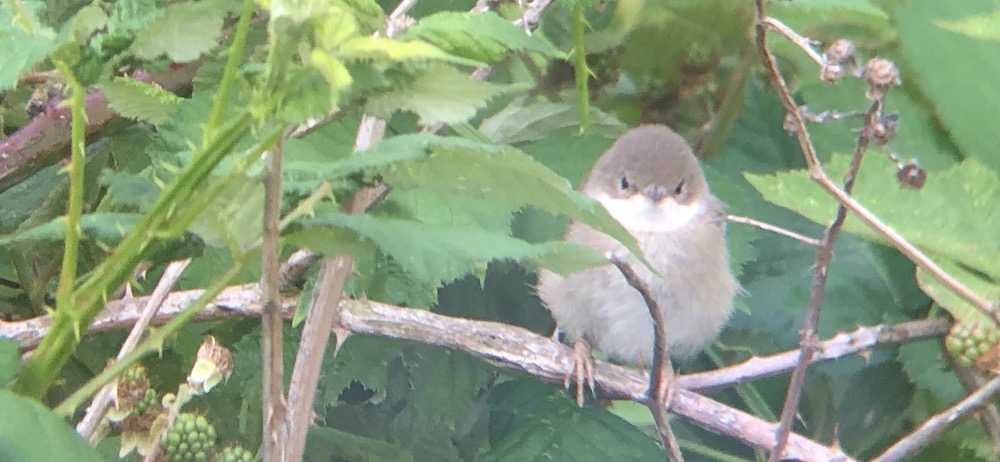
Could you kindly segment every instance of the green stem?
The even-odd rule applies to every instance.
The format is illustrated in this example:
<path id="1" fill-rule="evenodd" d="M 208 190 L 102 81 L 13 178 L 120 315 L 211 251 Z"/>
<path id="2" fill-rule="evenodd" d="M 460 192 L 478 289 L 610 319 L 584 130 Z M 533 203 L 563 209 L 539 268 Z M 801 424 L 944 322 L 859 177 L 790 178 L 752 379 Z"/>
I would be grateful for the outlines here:
<path id="1" fill-rule="evenodd" d="M 78 389 L 55 408 L 55 412 L 65 417 L 69 416 L 83 403 L 107 383 L 119 376 L 124 370 L 147 354 L 161 350 L 163 342 L 176 332 L 207 305 L 214 300 L 217 296 L 240 272 L 248 259 L 246 253 L 237 257 L 233 263 L 223 275 L 215 280 L 202 294 L 161 328 L 151 330 L 147 338 L 130 353 L 118 361 L 112 363 L 96 376 Z"/>
<path id="2" fill-rule="evenodd" d="M 213 108 L 204 126 L 203 133 L 203 148 L 213 137 L 221 119 L 240 63 L 242 59 L 246 43 L 251 18 L 256 5 L 255 0 L 245 0 L 236 27 L 233 42 L 228 51 L 227 60 L 218 90 L 214 95 Z"/>
<path id="3" fill-rule="evenodd" d="M 83 210 L 86 122 L 85 104 L 86 90 L 73 77 L 72 70 L 65 63 L 57 61 L 56 66 L 66 78 L 70 91 L 71 125 L 71 156 L 67 171 L 69 179 L 69 197 L 66 213 L 66 231 L 64 243 L 64 251 L 56 296 L 56 304 L 57 312 L 70 313 L 75 312 L 73 288 L 76 278 L 81 231 L 80 224 Z"/>
<path id="4" fill-rule="evenodd" d="M 164 190 L 140 223 L 124 238 L 106 260 L 91 272 L 91 276 L 83 282 L 75 293 L 75 310 L 56 310 L 51 328 L 32 357 L 24 366 L 13 390 L 21 395 L 37 398 L 43 396 L 73 352 L 79 340 L 79 335 L 101 310 L 107 294 L 127 280 L 149 246 L 165 230 L 169 229 L 177 210 L 182 209 L 190 203 L 190 197 L 205 180 L 226 154 L 232 151 L 238 142 L 250 133 L 251 115 L 245 111 L 224 128 Z"/>
<path id="5" fill-rule="evenodd" d="M 584 41 L 585 27 L 586 23 L 581 2 L 575 2 L 573 12 L 573 41 L 574 43 L 573 54 L 575 73 L 575 78 L 580 114 L 580 133 L 583 134 L 587 132 L 590 126 L 589 109 L 589 97 L 588 80 L 590 72 L 586 62 L 586 55 Z"/>
<path id="6" fill-rule="evenodd" d="M 180 232 L 187 229 L 202 212 L 208 208 L 237 177 L 245 173 L 254 163 L 260 159 L 264 152 L 274 147 L 288 126 L 282 123 L 277 126 L 237 162 L 235 167 L 221 180 L 217 182 L 202 194 L 198 194 L 185 213 L 178 215 L 170 226 Z"/>

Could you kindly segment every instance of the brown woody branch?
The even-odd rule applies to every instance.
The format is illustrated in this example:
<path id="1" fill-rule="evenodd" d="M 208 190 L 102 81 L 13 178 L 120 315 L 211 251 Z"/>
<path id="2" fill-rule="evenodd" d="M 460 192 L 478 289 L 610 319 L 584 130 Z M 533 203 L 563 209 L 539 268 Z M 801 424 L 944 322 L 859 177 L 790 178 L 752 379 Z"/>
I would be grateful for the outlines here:
<path id="1" fill-rule="evenodd" d="M 410 340 L 462 350 L 500 366 L 525 372 L 551 383 L 560 383 L 572 366 L 572 351 L 551 339 L 508 324 L 451 318 L 421 310 L 402 308 L 370 302 L 343 301 L 338 326 L 351 332 Z M 716 389 L 786 372 L 792 368 L 799 352 L 795 350 L 768 357 L 751 359 L 739 365 L 714 371 L 679 377 L 671 411 L 707 429 L 736 438 L 758 448 L 769 448 L 773 441 L 774 425 L 696 394 L 693 389 Z M 948 321 L 932 319 L 885 326 L 863 327 L 849 334 L 840 334 L 819 344 L 813 362 L 829 360 L 865 351 L 874 347 L 939 335 L 947 329 Z M 253 283 L 228 287 L 196 316 L 200 321 L 261 316 L 262 301 L 259 284 Z M 638 371 L 598 361 L 596 365 L 595 380 L 604 396 L 640 401 L 645 398 L 647 383 L 645 377 Z M 110 301 L 90 327 L 90 333 L 126 328 L 135 323 L 149 297 Z M 0 322 L 0 335 L 16 339 L 24 350 L 36 346 L 52 324 L 49 315 L 20 322 Z M 792 433 L 786 455 L 802 456 L 804 460 L 823 460 L 844 455 Z M 170 293 L 157 313 L 151 324 L 163 325 L 201 294 L 201 289 Z M 288 295 L 280 303 L 286 319 L 291 317 L 297 302 L 297 295 Z"/>
<path id="2" fill-rule="evenodd" d="M 70 144 L 70 126 L 69 107 L 58 107 L 51 103 L 46 105 L 46 109 L 27 124 L 0 142 L 0 192 L 4 191 L 43 168 L 56 163 L 62 158 Z M 154 84 L 170 91 L 175 91 L 184 86 L 190 84 L 201 61 L 175 65 L 164 71 L 153 74 L 142 71 L 136 73 L 131 77 L 138 81 Z M 107 98 L 100 92 L 95 91 L 88 94 L 85 100 L 85 108 L 87 116 L 86 133 L 89 135 L 99 130 L 116 115 L 108 105 Z"/>

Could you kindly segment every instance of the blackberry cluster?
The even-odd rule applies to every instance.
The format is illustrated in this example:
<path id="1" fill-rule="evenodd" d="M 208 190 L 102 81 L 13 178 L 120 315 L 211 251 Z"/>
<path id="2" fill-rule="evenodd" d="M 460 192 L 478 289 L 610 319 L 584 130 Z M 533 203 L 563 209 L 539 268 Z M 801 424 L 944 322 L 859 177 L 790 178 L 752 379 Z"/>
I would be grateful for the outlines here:
<path id="1" fill-rule="evenodd" d="M 992 324 L 987 324 L 976 322 L 957 322 L 952 327 L 945 339 L 946 348 L 956 359 L 962 365 L 968 367 L 976 363 L 978 359 L 1000 341 L 1000 328 Z"/>
<path id="2" fill-rule="evenodd" d="M 200 462 L 209 460 L 209 454 L 213 453 L 216 440 L 216 433 L 214 428 L 203 415 L 188 413 L 180 413 L 164 437 L 163 446 L 168 462 Z"/>
<path id="3" fill-rule="evenodd" d="M 253 462 L 255 459 L 253 454 L 248 450 L 238 445 L 236 446 L 227 446 L 217 453 L 215 458 L 215 462 Z"/>

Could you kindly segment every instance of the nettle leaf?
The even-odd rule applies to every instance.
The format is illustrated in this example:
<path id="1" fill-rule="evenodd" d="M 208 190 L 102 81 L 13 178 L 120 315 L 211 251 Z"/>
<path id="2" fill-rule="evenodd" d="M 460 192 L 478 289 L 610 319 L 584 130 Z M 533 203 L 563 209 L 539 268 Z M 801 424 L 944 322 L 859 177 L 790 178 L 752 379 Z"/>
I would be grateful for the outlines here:
<path id="1" fill-rule="evenodd" d="M 885 3 L 891 19 L 897 27 L 899 47 L 913 76 L 903 75 L 904 81 L 915 83 L 924 97 L 925 105 L 932 108 L 938 120 L 952 136 L 951 140 L 968 156 L 973 156 L 1000 173 L 1000 156 L 996 155 L 995 119 L 989 115 L 990 108 L 1000 107 L 1000 92 L 988 76 L 1000 75 L 1000 49 L 994 41 L 973 30 L 956 30 L 955 25 L 988 15 L 996 15 L 997 1 L 986 2 L 915 2 L 904 5 L 891 2 Z"/>
<path id="2" fill-rule="evenodd" d="M 512 85 L 503 86 L 475 80 L 467 74 L 447 65 L 432 65 L 423 71 L 404 87 L 378 94 L 369 99 L 366 110 L 371 113 L 387 118 L 397 110 L 413 112 L 419 116 L 419 123 L 425 125 L 444 124 L 464 122 L 473 116 L 477 110 L 485 106 L 494 96 L 517 89 Z"/>
<path id="3" fill-rule="evenodd" d="M 992 318 L 960 297 L 934 278 L 926 270 L 918 269 L 916 274 L 918 283 L 921 289 L 930 296 L 939 304 L 943 306 L 957 319 L 971 322 L 994 323 Z M 955 277 L 973 291 L 989 300 L 1000 300 L 1000 280 L 989 278 L 955 261 L 935 254 L 930 254 L 935 262 L 951 275 Z"/>
<path id="4" fill-rule="evenodd" d="M 128 231 L 132 229 L 141 218 L 142 214 L 97 212 L 83 215 L 80 224 L 84 236 L 106 242 L 114 242 L 124 237 Z M 60 241 L 65 238 L 66 226 L 65 217 L 59 217 L 49 222 L 0 239 L 0 244 L 8 244 L 14 242 L 41 241 Z"/>
<path id="5" fill-rule="evenodd" d="M 169 5 L 164 10 L 164 15 L 137 32 L 132 48 L 136 56 L 143 59 L 153 59 L 163 55 L 176 62 L 190 62 L 217 46 L 229 3 L 221 0 L 207 0 L 209 1 L 178 3 Z"/>
<path id="6" fill-rule="evenodd" d="M 0 407 L 3 411 L 4 418 L 0 420 L 0 461 L 39 462 L 62 460 L 70 460 L 86 462 L 99 462 L 104 460 L 97 451 L 83 439 L 61 418 L 37 401 L 19 396 L 8 390 L 0 389 Z"/>
<path id="7" fill-rule="evenodd" d="M 144 207 L 154 203 L 161 190 L 153 181 L 145 177 L 129 173 L 108 171 L 103 174 L 102 181 L 109 186 L 109 193 L 105 200 L 109 207 L 127 206 L 136 207 Z"/>
<path id="8" fill-rule="evenodd" d="M 917 191 L 900 189 L 895 180 L 895 166 L 876 153 L 870 153 L 863 161 L 854 192 L 859 201 L 909 241 L 935 257 L 938 262 L 953 267 L 962 265 L 973 271 L 959 271 L 956 275 L 965 282 L 985 288 L 984 297 L 997 292 L 983 286 L 981 282 L 1000 281 L 1000 261 L 995 258 L 1000 252 L 1000 203 L 993 199 L 1000 196 L 1000 176 L 973 159 L 969 159 L 949 169 L 931 176 L 923 189 Z M 769 176 L 747 174 L 747 178 L 767 200 L 795 211 L 818 223 L 824 224 L 832 218 L 836 203 L 810 180 L 804 171 L 791 171 Z M 935 289 L 927 292 L 957 317 L 962 318 L 976 312 Z M 859 221 L 848 219 L 844 229 L 869 239 L 881 240 Z M 827 167 L 833 177 L 838 177 L 846 168 L 850 156 L 835 155 Z M 982 273 L 979 278 L 970 278 L 976 272 Z"/>
<path id="9" fill-rule="evenodd" d="M 18 18 L 9 7 L 0 8 L 0 24 L 4 24 L 0 34 L 0 49 L 4 50 L 4 63 L 0 68 L 0 90 L 5 90 L 16 85 L 20 76 L 33 68 L 36 64 L 44 59 L 61 44 L 62 40 L 52 29 L 40 26 L 32 12 L 24 10 L 31 18 Z M 38 28 L 34 31 L 26 28 L 28 21 Z M 21 5 L 24 9 L 37 4 L 27 3 Z"/>
<path id="10" fill-rule="evenodd" d="M 498 386 L 492 394 L 493 420 L 497 425 L 490 431 L 497 437 L 487 451 L 476 458 L 476 462 L 507 461 L 568 460 L 584 462 L 590 461 L 625 460 L 659 460 L 664 457 L 656 442 L 632 425 L 604 409 L 596 407 L 577 407 L 562 392 L 532 380 L 517 380 Z"/>
<path id="11" fill-rule="evenodd" d="M 310 240 L 304 239 L 300 233 L 290 234 L 286 239 L 306 246 L 324 241 L 330 241 L 336 246 L 344 246 L 341 250 L 349 250 L 363 244 L 350 242 L 372 242 L 393 258 L 406 271 L 417 280 L 448 282 L 470 273 L 483 274 L 489 261 L 506 259 L 531 262 L 546 262 L 554 259 L 563 266 L 572 260 L 566 256 L 570 244 L 559 242 L 533 244 L 502 234 L 471 227 L 464 228 L 433 225 L 410 220 L 369 215 L 352 215 L 333 212 L 300 221 L 305 228 L 332 228 L 335 234 L 324 238 L 314 235 Z M 589 251 L 583 247 L 573 247 L 581 253 Z M 592 263 L 605 262 L 600 258 L 593 258 Z"/>
<path id="12" fill-rule="evenodd" d="M 563 103 L 538 103 L 525 105 L 523 100 L 518 98 L 496 113 L 484 120 L 478 130 L 493 142 L 500 144 L 512 144 L 539 140 L 560 129 L 580 126 L 579 107 Z M 590 108 L 591 132 L 614 137 L 621 134 L 625 127 L 623 123 L 614 117 L 594 108 Z"/>
<path id="13" fill-rule="evenodd" d="M 406 31 L 402 38 L 409 39 L 422 39 L 452 54 L 481 62 L 494 63 L 511 50 L 526 50 L 539 52 L 547 56 L 563 59 L 565 55 L 551 44 L 541 39 L 536 35 L 530 35 L 493 12 L 478 14 L 451 12 L 440 12 L 423 18 L 415 25 Z"/>
<path id="14" fill-rule="evenodd" d="M 414 462 L 414 457 L 411 451 L 383 440 L 358 435 L 333 428 L 317 426 L 310 426 L 304 457 L 305 462 L 318 462 L 332 460 L 347 460 L 363 462 Z"/>
<path id="15" fill-rule="evenodd" d="M 567 180 L 553 172 L 528 155 L 512 148 L 506 148 L 492 153 L 458 147 L 445 147 L 432 148 L 431 154 L 414 161 L 393 163 L 381 171 L 385 181 L 394 187 L 403 189 L 424 188 L 444 194 L 461 194 L 503 202 L 519 207 L 530 205 L 553 214 L 563 215 L 583 222 L 617 239 L 637 256 L 643 255 L 634 237 L 630 234 L 596 202 L 573 190 Z"/>
<path id="16" fill-rule="evenodd" d="M 382 37 L 373 37 L 367 36 L 355 38 L 343 43 L 337 48 L 337 52 L 340 57 L 347 59 L 366 59 L 381 58 L 396 62 L 436 60 L 450 62 L 457 64 L 473 66 L 481 66 L 487 64 L 482 62 L 461 57 L 450 54 L 431 44 L 419 40 L 403 41 Z"/>
<path id="17" fill-rule="evenodd" d="M 942 360 L 941 342 L 937 339 L 929 339 L 921 341 L 906 343 L 898 346 L 898 359 L 911 383 L 931 393 L 938 400 L 938 404 L 955 402 L 964 396 L 965 392 L 954 373 L 947 366 L 946 362 Z"/>
<path id="18" fill-rule="evenodd" d="M 512 215 L 518 208 L 507 203 L 481 199 L 457 194 L 443 194 L 422 189 L 395 189 L 386 197 L 385 203 L 401 210 L 404 215 L 425 223 L 457 227 L 472 227 L 504 233 L 509 232 Z"/>
<path id="19" fill-rule="evenodd" d="M 487 411 L 482 393 L 493 382 L 493 373 L 487 364 L 463 352 L 421 345 L 409 347 L 404 353 L 405 379 L 412 389 L 404 397 L 409 404 L 400 411 L 388 425 L 387 432 L 393 440 L 405 444 L 416 456 L 416 460 L 433 461 L 459 460 L 457 441 L 466 436 L 476 417 Z"/>
<path id="20" fill-rule="evenodd" d="M 262 232 L 262 225 L 264 194 L 264 185 L 258 180 L 241 176 L 228 184 L 203 213 L 200 213 L 189 229 L 200 236 L 207 244 L 218 247 L 234 246 L 245 251 L 258 241 Z M 225 181 L 219 178 L 205 185 L 206 192 L 215 186 L 215 181 Z"/>
<path id="21" fill-rule="evenodd" d="M 397 360 L 406 345 L 401 342 L 383 338 L 364 336 L 349 336 L 336 355 L 325 355 L 323 371 L 327 371 L 320 380 L 318 390 L 321 394 L 317 401 L 317 405 L 333 405 L 342 404 L 341 395 L 353 382 L 375 392 L 367 402 L 379 403 L 385 396 L 389 362 Z"/>
<path id="22" fill-rule="evenodd" d="M 0 338 L 0 387 L 6 386 L 10 380 L 14 377 L 20 365 L 20 345 L 15 339 L 5 338 Z"/>
<path id="23" fill-rule="evenodd" d="M 1000 10 L 996 10 L 989 13 L 978 15 L 973 15 L 952 21 L 942 20 L 935 20 L 934 24 L 946 30 L 978 39 L 1000 42 Z"/>
<path id="24" fill-rule="evenodd" d="M 178 96 L 157 86 L 127 78 L 117 77 L 110 81 L 101 83 L 98 87 L 108 100 L 108 105 L 119 114 L 125 117 L 154 124 L 158 124 L 167 120 L 174 112 L 181 100 Z"/>

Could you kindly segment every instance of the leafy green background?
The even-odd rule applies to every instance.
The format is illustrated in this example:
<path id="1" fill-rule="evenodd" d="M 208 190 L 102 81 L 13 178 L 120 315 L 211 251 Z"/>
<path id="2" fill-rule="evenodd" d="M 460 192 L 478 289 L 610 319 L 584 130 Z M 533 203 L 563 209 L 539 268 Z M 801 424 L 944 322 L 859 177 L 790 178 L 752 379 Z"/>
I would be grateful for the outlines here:
<path id="1" fill-rule="evenodd" d="M 245 154 L 273 129 L 336 113 L 312 132 L 284 143 L 282 211 L 291 217 L 282 239 L 283 255 L 300 247 L 355 256 L 358 271 L 346 288 L 351 295 L 463 317 L 510 322 L 547 336 L 554 326 L 531 289 L 538 267 L 567 272 L 598 263 L 593 253 L 558 241 L 567 218 L 582 220 L 626 237 L 600 208 L 571 189 L 618 134 L 638 123 L 667 123 L 683 134 L 700 154 L 713 191 L 733 212 L 816 237 L 833 217 L 835 204 L 807 176 L 797 142 L 781 128 L 785 112 L 767 83 L 752 41 L 753 2 L 732 0 L 581 2 L 587 26 L 581 42 L 574 42 L 574 0 L 553 3 L 532 36 L 510 23 L 521 15 L 515 2 L 502 2 L 497 13 L 468 15 L 469 2 L 423 0 L 410 12 L 418 22 L 397 39 L 371 37 L 396 4 L 388 1 L 270 2 L 250 26 L 235 74 L 225 77 L 240 3 L 229 0 L 194 1 L 124 0 L 94 3 L 69 0 L 58 2 L 6 2 L 0 12 L 0 49 L 7 50 L 0 71 L 0 118 L 4 137 L 23 129 L 31 119 L 24 106 L 41 90 L 59 96 L 49 84 L 26 78 L 63 64 L 77 81 L 103 93 L 120 117 L 88 137 L 78 287 L 101 276 L 96 269 L 146 216 L 171 185 L 184 181 L 226 122 L 252 119 L 214 169 L 168 210 L 170 218 L 134 256 L 151 262 L 150 274 L 134 288 L 148 293 L 170 260 L 194 257 L 178 288 L 204 288 L 259 243 L 263 163 Z M 887 147 L 906 160 L 914 157 L 929 175 L 919 192 L 898 187 L 894 166 L 877 146 L 867 152 L 855 192 L 859 201 L 981 295 L 1000 299 L 1000 161 L 994 142 L 999 91 L 992 81 L 1000 71 L 1000 0 L 929 2 L 914 0 L 797 0 L 770 4 L 770 14 L 821 45 L 843 37 L 854 40 L 859 58 L 888 57 L 900 67 L 903 85 L 890 91 L 887 111 L 899 114 L 899 132 Z M 306 459 L 318 461 L 581 460 L 656 460 L 662 458 L 648 415 L 625 405 L 575 407 L 560 389 L 457 352 L 387 339 L 353 336 L 324 367 Z M 923 340 L 811 367 L 795 431 L 864 459 L 872 456 L 965 394 L 935 340 Z M 797 347 L 815 254 L 809 245 L 733 223 L 728 234 L 732 265 L 745 290 L 727 327 L 709 353 L 680 366 L 684 372 L 704 370 Z M 985 317 L 930 279 L 850 217 L 830 268 L 819 335 L 826 337 L 864 325 L 942 316 L 987 322 Z M 13 322 L 42 314 L 54 306 L 69 182 L 64 165 L 35 165 L 27 178 L 0 190 L 0 319 Z M 187 324 L 168 341 L 162 354 L 144 360 L 159 391 L 169 390 L 182 380 L 204 333 L 211 333 L 233 349 L 237 367 L 231 380 L 189 405 L 208 414 L 223 441 L 257 447 L 260 436 L 260 338 L 257 322 L 250 319 Z M 90 452 L 46 406 L 54 406 L 101 370 L 121 343 L 122 332 L 85 336 L 40 404 L 0 389 L 0 421 L 38 421 L 51 445 L 3 431 L 2 460 L 54 460 L 72 456 L 117 459 L 112 437 Z M 864 83 L 849 78 L 833 86 L 820 81 L 815 64 L 781 37 L 769 39 L 797 100 L 815 112 L 865 109 Z M 988 437 L 976 422 L 967 420 L 936 440 L 914 460 L 994 460 Z M 788 379 L 781 375 L 710 395 L 770 421 L 780 410 Z M 834 178 L 844 172 L 860 126 L 857 118 L 809 126 L 821 159 Z M 761 456 L 736 442 L 674 420 L 687 460 L 747 460 Z M 181 62 L 198 60 L 197 76 L 175 93 L 124 77 L 136 69 L 168 74 Z M 337 206 L 359 188 L 383 180 L 394 189 L 364 216 L 344 215 Z M 356 156 L 351 155 L 359 119 L 366 112 L 388 118 L 387 139 Z M 584 134 L 572 59 L 581 43 L 587 55 L 590 127 Z M 0 338 L 0 387 L 21 379 L 17 345 Z M 298 341 L 297 329 L 286 326 L 285 365 L 290 368 Z M 251 257 L 232 284 L 257 280 L 260 266 Z M 473 68 L 490 65 L 493 73 L 485 83 L 469 77 Z M 444 124 L 439 135 L 420 133 L 421 125 Z"/>

